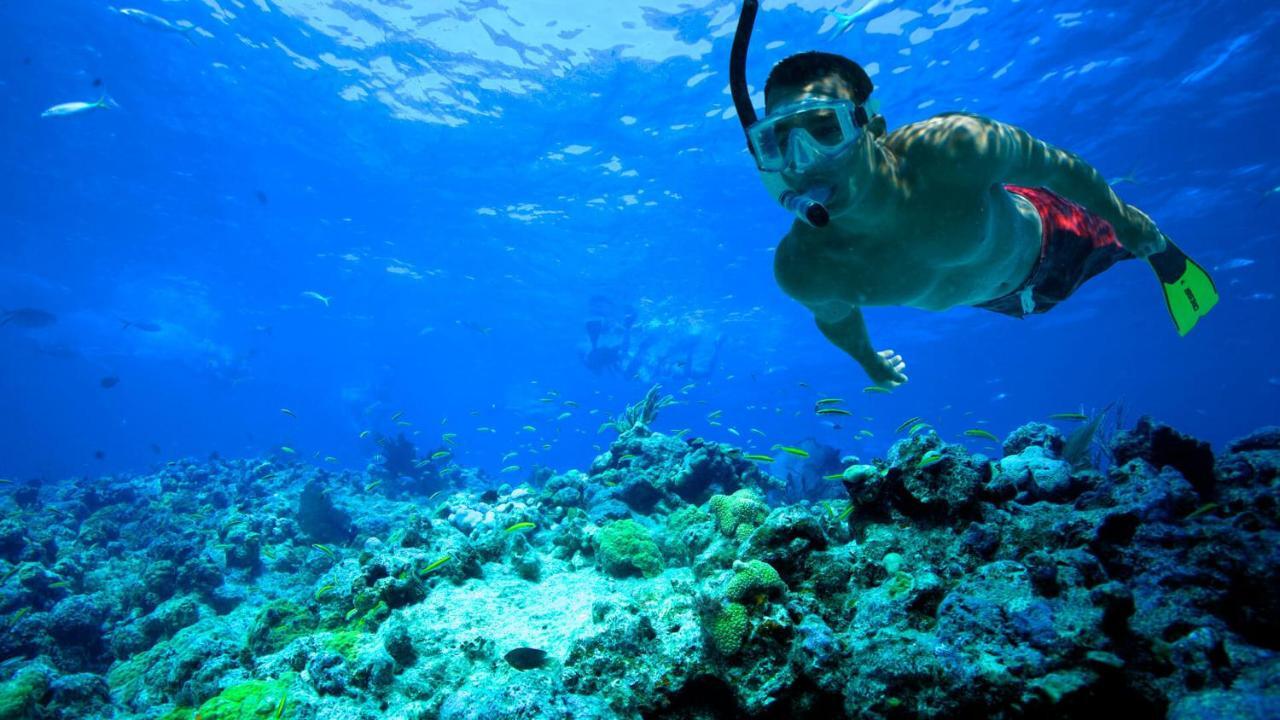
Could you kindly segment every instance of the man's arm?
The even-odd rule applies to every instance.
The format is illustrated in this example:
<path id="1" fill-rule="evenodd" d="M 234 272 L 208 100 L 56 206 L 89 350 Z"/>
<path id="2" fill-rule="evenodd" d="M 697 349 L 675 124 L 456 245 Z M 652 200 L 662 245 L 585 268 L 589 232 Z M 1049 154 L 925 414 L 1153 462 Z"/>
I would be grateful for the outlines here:
<path id="1" fill-rule="evenodd" d="M 877 352 L 873 349 L 860 307 L 845 305 L 841 308 L 832 303 L 813 308 L 817 326 L 826 338 L 860 364 L 871 380 L 882 386 L 894 387 L 907 381 L 907 377 L 901 373 L 906 364 L 891 350 Z"/>
<path id="2" fill-rule="evenodd" d="M 869 377 L 883 387 L 894 387 L 908 380 L 902 372 L 906 364 L 891 350 L 877 352 L 872 349 L 866 326 L 859 308 L 849 302 L 831 297 L 814 287 L 821 284 L 815 277 L 817 269 L 800 249 L 801 245 L 794 228 L 780 243 L 774 258 L 775 279 L 786 294 L 802 303 L 813 313 L 818 327 L 827 339 L 848 354 L 863 367 Z"/>
<path id="3" fill-rule="evenodd" d="M 1164 249 L 1167 241 L 1147 214 L 1121 201 L 1099 172 L 1076 155 L 1039 140 L 1017 127 L 974 115 L 957 114 L 942 118 L 937 139 L 953 161 L 951 165 L 964 177 L 972 178 L 975 174 L 993 184 L 1000 183 L 1046 187 L 1108 221 L 1115 229 L 1122 246 L 1143 257 Z"/>

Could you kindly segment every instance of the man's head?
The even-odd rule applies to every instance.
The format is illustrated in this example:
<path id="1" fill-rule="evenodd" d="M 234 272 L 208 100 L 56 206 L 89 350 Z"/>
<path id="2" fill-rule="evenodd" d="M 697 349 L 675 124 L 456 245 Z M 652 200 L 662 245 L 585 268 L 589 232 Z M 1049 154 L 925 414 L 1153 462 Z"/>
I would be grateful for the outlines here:
<path id="1" fill-rule="evenodd" d="M 860 106 L 866 102 L 874 87 L 867 73 L 855 62 L 839 55 L 815 51 L 810 51 L 793 55 L 777 63 L 771 71 L 765 85 L 766 115 L 777 107 L 795 102 L 800 99 L 815 97 L 826 99 L 847 99 Z"/>
<path id="2" fill-rule="evenodd" d="M 871 123 L 863 107 L 874 88 L 868 75 L 857 63 L 838 55 L 820 52 L 805 52 L 786 58 L 773 67 L 765 87 L 766 118 L 756 123 L 748 132 L 756 158 L 762 170 L 775 172 L 787 187 L 798 192 L 808 192 L 815 188 L 829 188 L 832 194 L 824 205 L 833 217 L 848 211 L 859 202 L 875 171 L 877 155 L 874 138 L 883 133 L 883 121 L 878 117 Z"/>

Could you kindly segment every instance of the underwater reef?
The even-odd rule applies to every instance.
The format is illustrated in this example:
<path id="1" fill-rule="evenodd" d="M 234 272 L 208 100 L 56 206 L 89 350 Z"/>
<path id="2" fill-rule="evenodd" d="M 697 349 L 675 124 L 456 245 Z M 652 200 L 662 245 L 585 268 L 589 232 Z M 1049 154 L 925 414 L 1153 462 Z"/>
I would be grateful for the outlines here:
<path id="1" fill-rule="evenodd" d="M 524 483 L 499 485 L 472 469 L 420 478 L 409 448 L 365 472 L 333 472 L 287 458 L 175 462 L 153 474 L 8 485 L 0 531 L 0 718 L 280 719 L 681 718 L 1071 718 L 1123 714 L 1128 718 L 1280 718 L 1280 428 L 1265 428 L 1232 443 L 1216 457 L 1208 445 L 1146 418 L 1109 438 L 1106 467 L 1065 459 L 1069 439 L 1049 424 L 1026 424 L 1003 439 L 1001 457 L 985 457 L 919 427 L 873 462 L 851 464 L 825 482 L 844 489 L 839 500 L 791 502 L 783 482 L 733 445 L 650 430 L 661 401 L 653 395 L 615 420 L 616 440 L 584 470 L 535 470 Z M 399 466 L 411 482 L 385 482 Z"/>

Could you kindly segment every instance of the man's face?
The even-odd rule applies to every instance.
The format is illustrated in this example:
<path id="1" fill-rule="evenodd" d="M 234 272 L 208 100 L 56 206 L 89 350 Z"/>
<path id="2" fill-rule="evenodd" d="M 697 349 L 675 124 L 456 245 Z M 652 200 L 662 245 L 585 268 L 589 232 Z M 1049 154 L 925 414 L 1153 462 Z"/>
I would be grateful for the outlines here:
<path id="1" fill-rule="evenodd" d="M 856 183 L 849 161 L 852 153 L 859 153 L 860 143 L 855 143 L 853 147 L 836 158 L 807 167 L 802 172 L 794 169 L 783 170 L 782 175 L 788 186 L 797 191 L 802 191 L 817 185 L 830 185 L 835 193 L 828 203 L 829 209 L 834 210 L 847 203 L 850 198 L 850 182 Z M 767 114 L 800 102 L 818 100 L 843 100 L 854 101 L 852 89 L 836 75 L 830 75 L 815 79 L 802 85 L 776 88 L 767 101 Z M 820 123 L 813 127 L 804 127 L 812 136 L 823 131 Z M 787 149 L 788 155 L 791 160 L 791 150 Z M 814 136 L 820 142 L 824 138 Z"/>

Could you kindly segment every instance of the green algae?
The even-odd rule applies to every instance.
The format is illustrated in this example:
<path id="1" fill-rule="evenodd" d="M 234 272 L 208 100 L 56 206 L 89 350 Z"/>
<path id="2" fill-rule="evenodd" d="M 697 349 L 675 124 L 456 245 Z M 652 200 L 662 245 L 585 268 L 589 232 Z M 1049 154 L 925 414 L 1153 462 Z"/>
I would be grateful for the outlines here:
<path id="1" fill-rule="evenodd" d="M 0 720 L 19 720 L 29 717 L 38 701 L 47 692 L 48 682 L 43 672 L 33 669 L 28 669 L 19 673 L 9 681 L 0 684 Z"/>
<path id="2" fill-rule="evenodd" d="M 270 681 L 254 680 L 229 687 L 200 706 L 196 716 L 201 720 L 282 720 L 288 716 L 287 684 L 282 681 Z"/>
<path id="3" fill-rule="evenodd" d="M 691 505 L 678 509 L 667 518 L 667 530 L 670 535 L 678 536 L 691 526 L 710 520 L 710 516 L 699 507 Z"/>
<path id="4" fill-rule="evenodd" d="M 341 655 L 350 662 L 356 658 L 356 651 L 364 635 L 362 631 L 349 629 L 336 631 L 324 638 L 323 643 L 324 647 Z"/>
<path id="5" fill-rule="evenodd" d="M 309 610 L 295 603 L 284 600 L 277 600 L 268 604 L 259 612 L 249 633 L 248 647 L 257 656 L 272 654 L 282 649 L 296 638 L 312 634 L 317 626 L 317 620 Z"/>
<path id="6" fill-rule="evenodd" d="M 914 577 L 909 573 L 902 571 L 896 571 L 888 581 L 886 587 L 888 595 L 892 598 L 899 598 L 908 594 L 914 588 L 915 582 Z"/>

